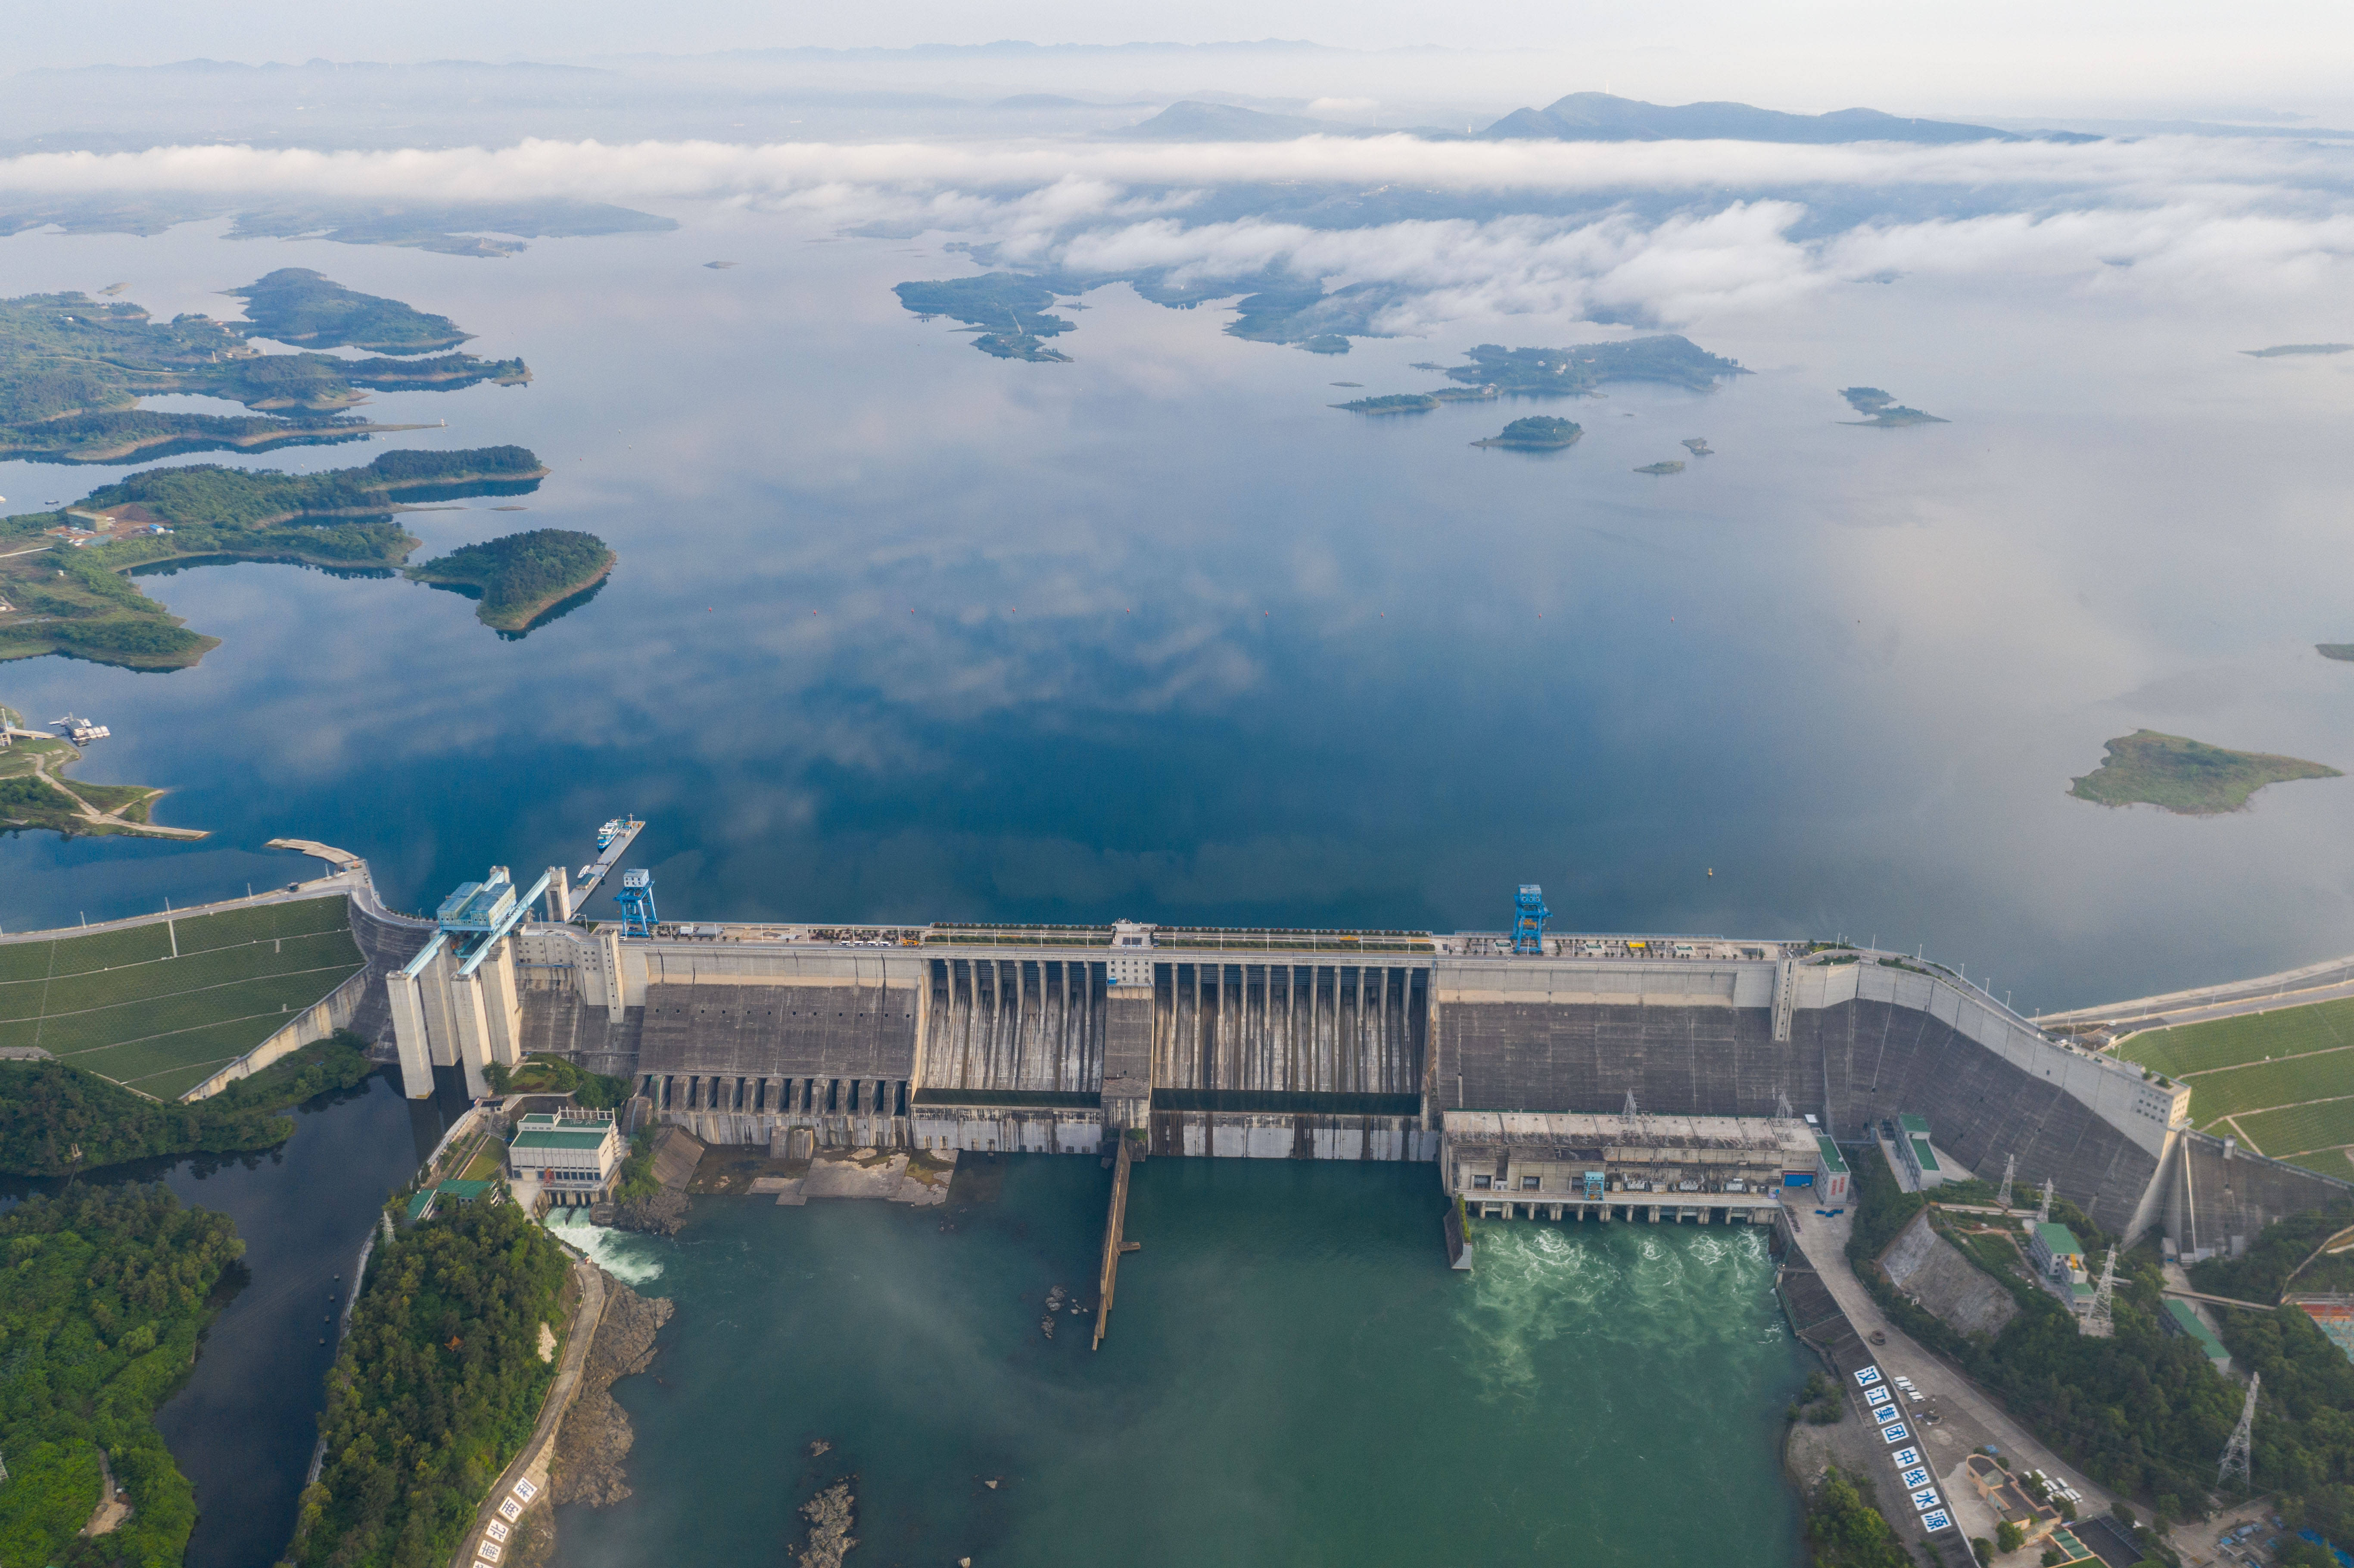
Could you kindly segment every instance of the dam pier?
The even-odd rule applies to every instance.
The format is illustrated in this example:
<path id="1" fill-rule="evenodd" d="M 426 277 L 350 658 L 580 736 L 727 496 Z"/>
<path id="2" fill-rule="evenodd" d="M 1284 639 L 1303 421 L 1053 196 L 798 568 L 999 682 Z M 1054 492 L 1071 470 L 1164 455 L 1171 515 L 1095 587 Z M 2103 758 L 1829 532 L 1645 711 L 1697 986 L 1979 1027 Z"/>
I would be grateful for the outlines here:
<path id="1" fill-rule="evenodd" d="M 488 1065 L 547 1052 L 632 1084 L 634 1124 L 676 1124 L 707 1143 L 763 1146 L 781 1159 L 854 1148 L 1110 1155 L 1134 1139 L 1142 1156 L 1429 1162 L 1475 1214 L 1741 1223 L 1778 1212 L 1785 1190 L 1826 1178 L 1838 1150 L 1903 1116 L 1925 1118 L 1946 1162 L 2053 1185 L 2107 1229 L 2232 1243 L 2274 1219 L 2337 1199 L 2349 1185 L 2229 1146 L 2190 1127 L 2190 1089 L 2044 1031 L 1957 976 L 1911 957 L 1801 939 L 1547 934 L 1541 912 L 1511 932 L 1339 931 L 1161 926 L 821 925 L 652 921 L 651 894 L 628 923 L 572 918 L 560 867 L 525 890 L 498 867 L 421 922 L 355 898 L 354 929 L 380 984 L 407 1093 L 429 1094 L 434 1067 L 457 1067 L 480 1095 Z"/>

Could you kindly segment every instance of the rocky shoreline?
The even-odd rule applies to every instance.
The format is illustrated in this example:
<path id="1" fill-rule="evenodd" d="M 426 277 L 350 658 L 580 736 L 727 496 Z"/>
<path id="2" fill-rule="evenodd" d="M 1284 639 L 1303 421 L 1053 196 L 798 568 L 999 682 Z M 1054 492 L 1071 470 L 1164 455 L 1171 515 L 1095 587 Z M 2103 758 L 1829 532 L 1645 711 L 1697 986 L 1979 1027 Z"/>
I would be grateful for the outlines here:
<path id="1" fill-rule="evenodd" d="M 582 1503 L 591 1507 L 610 1506 L 632 1495 L 625 1478 L 625 1464 L 635 1436 L 629 1417 L 610 1394 L 610 1385 L 619 1379 L 644 1372 L 653 1357 L 655 1335 L 674 1312 L 669 1298 L 642 1297 L 609 1277 L 607 1305 L 583 1371 L 582 1385 L 558 1432 L 549 1473 L 553 1499 L 557 1504 Z"/>

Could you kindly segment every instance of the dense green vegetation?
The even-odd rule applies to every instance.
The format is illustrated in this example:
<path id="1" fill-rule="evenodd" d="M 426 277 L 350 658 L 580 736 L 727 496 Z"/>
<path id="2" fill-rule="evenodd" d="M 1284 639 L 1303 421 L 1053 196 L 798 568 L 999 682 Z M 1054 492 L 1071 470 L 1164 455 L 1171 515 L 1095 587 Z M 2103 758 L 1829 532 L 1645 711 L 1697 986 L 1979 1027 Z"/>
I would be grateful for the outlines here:
<path id="1" fill-rule="evenodd" d="M 485 624 L 506 630 L 525 630 L 535 615 L 603 577 L 617 558 L 601 539 L 583 532 L 538 528 L 466 546 L 408 570 L 410 578 L 434 585 L 458 588 L 480 598 L 479 617 Z"/>
<path id="2" fill-rule="evenodd" d="M 2210 814 L 2237 810 L 2258 789 L 2280 781 L 2341 777 L 2338 768 L 2283 756 L 2232 751 L 2183 737 L 2144 729 L 2105 743 L 2106 757 L 2096 771 L 2073 780 L 2070 795 L 2108 806 L 2149 803 L 2179 814 Z"/>
<path id="3" fill-rule="evenodd" d="M 0 1561 L 14 1568 L 117 1564 L 167 1568 L 179 1563 L 197 1514 L 193 1493 L 152 1424 L 153 1412 L 182 1380 L 195 1357 L 199 1332 L 217 1308 L 213 1293 L 243 1248 L 227 1217 L 182 1208 L 167 1189 L 131 1185 L 80 1190 L 60 1198 L 32 1197 L 0 1219 L 0 1446 L 10 1477 L 0 1488 Z M 113 1531 L 87 1541 L 76 1538 L 101 1499 L 101 1448 L 133 1510 Z"/>
<path id="4" fill-rule="evenodd" d="M 1534 416 L 1512 420 L 1496 436 L 1472 443 L 1477 446 L 1525 450 L 1559 450 L 1572 445 L 1583 436 L 1582 426 L 1555 417 Z"/>
<path id="5" fill-rule="evenodd" d="M 535 1054 L 512 1072 L 495 1062 L 485 1068 L 486 1076 L 497 1092 L 572 1094 L 576 1103 L 589 1109 L 613 1109 L 626 1103 L 632 1091 L 630 1078 L 590 1073 L 561 1056 Z"/>
<path id="6" fill-rule="evenodd" d="M 1811 1563 L 1818 1568 L 1914 1568 L 1911 1558 L 1868 1494 L 1871 1485 L 1869 1478 L 1859 1480 L 1833 1466 L 1828 1469 L 1808 1498 L 1804 1533 Z"/>
<path id="7" fill-rule="evenodd" d="M 1377 416 L 1427 412 L 1439 407 L 1441 399 L 1430 394 L 1393 394 L 1357 399 L 1331 406 L 1342 410 Z"/>
<path id="8" fill-rule="evenodd" d="M 568 1270 L 561 1246 L 512 1204 L 478 1202 L 448 1209 L 376 1249 L 347 1337 L 332 1372 L 322 1425 L 327 1457 L 319 1481 L 305 1492 L 292 1559 L 319 1568 L 428 1568 L 448 1561 L 491 1483 L 527 1438 L 556 1369 L 539 1355 L 538 1327 L 564 1323 L 559 1300 Z"/>
<path id="9" fill-rule="evenodd" d="M 99 515 L 132 530 L 77 547 L 67 543 L 0 559 L 0 588 L 21 616 L 0 618 L 0 660 L 58 652 L 139 668 L 179 668 L 192 664 L 218 641 L 189 631 L 122 574 L 129 568 L 177 558 L 268 559 L 355 567 L 396 567 L 419 543 L 389 518 L 399 502 L 528 493 L 546 471 L 528 448 L 501 446 L 453 450 L 398 450 L 382 453 L 366 465 L 308 474 L 197 464 L 148 469 L 92 491 L 73 507 L 0 518 L 0 538 L 38 542 L 45 530 L 88 524 Z"/>
<path id="10" fill-rule="evenodd" d="M 1864 419 L 1847 423 L 1885 428 L 1895 428 L 1920 424 L 1950 422 L 1918 409 L 1898 404 L 1891 394 L 1880 388 L 1865 387 L 1851 387 L 1841 390 L 1840 394 L 1854 410 L 1869 417 Z"/>
<path id="11" fill-rule="evenodd" d="M 355 1086 L 374 1071 L 357 1037 L 341 1033 L 294 1054 L 207 1099 L 187 1104 L 159 1104 L 64 1063 L 50 1061 L 0 1061 L 0 1172 L 19 1175 L 54 1175 L 148 1159 L 197 1152 L 229 1153 L 272 1148 L 291 1136 L 294 1123 L 278 1111 L 316 1095 Z"/>
<path id="12" fill-rule="evenodd" d="M 469 337 L 446 317 L 421 313 L 405 303 L 349 290 L 308 269 L 288 268 L 273 271 L 254 283 L 228 292 L 245 299 L 249 331 L 281 342 L 315 347 L 352 346 L 381 354 L 415 355 L 452 348 Z"/>
<path id="13" fill-rule="evenodd" d="M 1695 391 L 1710 391 L 1720 377 L 1749 374 L 1737 362 L 1703 351 L 1681 335 L 1664 334 L 1615 342 L 1595 343 L 1558 348 L 1507 349 L 1496 344 L 1479 344 L 1467 352 L 1470 364 L 1450 368 L 1445 373 L 1454 381 L 1494 388 L 1504 396 L 1547 397 L 1586 395 L 1603 384 L 1617 381 L 1660 382 Z"/>
<path id="14" fill-rule="evenodd" d="M 2045 1442 L 2110 1489 L 2147 1501 L 2168 1519 L 2190 1516 L 2214 1487 L 2216 1457 L 2238 1416 L 2241 1390 L 2213 1372 L 2193 1342 L 2160 1326 L 2162 1277 L 2154 1248 L 2146 1243 L 2120 1255 L 2112 1339 L 2083 1337 L 2069 1309 L 2015 1269 L 1999 1266 L 1987 1250 L 1962 1248 L 2010 1290 L 2021 1311 L 1993 1339 L 1963 1336 L 1893 1288 L 1873 1261 L 1926 1200 L 1902 1192 L 1876 1151 L 1853 1160 L 1855 1220 L 1848 1256 L 1890 1319 L 1919 1341 L 1946 1355 L 1997 1395 Z M 2338 1529 L 2354 1479 L 2354 1368 L 2301 1313 L 2285 1309 L 2267 1318 L 2238 1311 L 2222 1314 L 2223 1340 L 2241 1369 L 2262 1371 L 2267 1397 L 2256 1425 L 2256 1479 L 2259 1489 L 2292 1491 Z M 2052 1210 L 2098 1259 L 2113 1240 L 2074 1206 L 2059 1199 Z"/>
<path id="15" fill-rule="evenodd" d="M 452 388 L 489 380 L 510 385 L 530 379 L 521 360 L 489 362 L 461 354 L 423 360 L 382 358 L 355 361 L 313 353 L 261 355 L 246 340 L 262 323 L 226 323 L 190 313 L 159 323 L 135 304 L 67 292 L 0 300 L 0 455 L 69 461 L 118 461 L 133 450 L 164 448 L 185 450 L 350 439 L 317 417 L 363 400 L 364 389 Z M 321 344 L 349 342 L 409 355 L 451 346 L 465 336 L 445 321 L 394 302 L 350 292 L 314 274 L 288 269 L 242 291 L 272 325 L 315 333 Z M 256 419 L 137 409 L 141 396 L 186 392 L 226 398 L 256 409 L 303 411 L 292 419 Z"/>
<path id="16" fill-rule="evenodd" d="M 2239 1299 L 2276 1305 L 2288 1288 L 2301 1294 L 2354 1292 L 2354 1252 L 2318 1257 L 2291 1282 L 2288 1276 L 2327 1239 L 2354 1224 L 2354 1201 L 2291 1217 L 2266 1224 L 2238 1258 L 2211 1258 L 2191 1266 L 2189 1276 L 2198 1289 Z"/>
<path id="17" fill-rule="evenodd" d="M 972 345 L 998 357 L 1061 362 L 1068 357 L 1046 346 L 1043 340 L 1073 330 L 1072 322 L 1048 313 L 1058 291 L 1051 280 L 1011 272 L 993 272 L 952 280 L 903 282 L 894 289 L 904 307 L 924 317 L 945 315 L 983 329 Z"/>
<path id="18" fill-rule="evenodd" d="M 103 932 L 0 946 L 0 1046 L 40 1049 L 72 1065 L 161 1099 L 185 1093 L 259 1044 L 360 969 L 363 961 L 348 928 L 345 900 L 340 895 L 258 906 Z"/>

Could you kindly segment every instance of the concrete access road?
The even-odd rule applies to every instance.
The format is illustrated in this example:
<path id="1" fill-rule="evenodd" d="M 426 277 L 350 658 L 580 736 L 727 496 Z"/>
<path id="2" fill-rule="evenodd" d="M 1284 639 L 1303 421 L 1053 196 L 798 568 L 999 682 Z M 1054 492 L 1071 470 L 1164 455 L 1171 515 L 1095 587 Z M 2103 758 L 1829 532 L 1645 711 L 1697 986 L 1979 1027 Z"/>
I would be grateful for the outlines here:
<path id="1" fill-rule="evenodd" d="M 1828 1218 L 1804 1210 L 1797 1215 L 1796 1243 L 1861 1336 L 1885 1335 L 1885 1343 L 1871 1346 L 1885 1378 L 1906 1377 L 1926 1396 L 1923 1404 L 1899 1399 L 1912 1428 L 1957 1522 L 1969 1537 L 1993 1538 L 1992 1510 L 1976 1494 L 1964 1467 L 1968 1454 L 1991 1443 L 2017 1471 L 2031 1467 L 2080 1492 L 2079 1516 L 2107 1513 L 2115 1499 L 2061 1459 L 2011 1418 L 1996 1400 L 1947 1362 L 1919 1345 L 1886 1318 L 1849 1266 L 1846 1252 L 1852 1215 Z M 2041 1551 L 2040 1542 L 1997 1560 L 1998 1568 L 2034 1568 Z M 1902 1499 L 1888 1473 L 1873 1475 L 1880 1497 Z M 1937 1424 L 1925 1426 L 1916 1413 L 1935 1410 Z M 1879 1442 L 1867 1419 L 1864 1430 L 1876 1449 Z M 1857 1389 L 1846 1388 L 1852 1409 Z"/>

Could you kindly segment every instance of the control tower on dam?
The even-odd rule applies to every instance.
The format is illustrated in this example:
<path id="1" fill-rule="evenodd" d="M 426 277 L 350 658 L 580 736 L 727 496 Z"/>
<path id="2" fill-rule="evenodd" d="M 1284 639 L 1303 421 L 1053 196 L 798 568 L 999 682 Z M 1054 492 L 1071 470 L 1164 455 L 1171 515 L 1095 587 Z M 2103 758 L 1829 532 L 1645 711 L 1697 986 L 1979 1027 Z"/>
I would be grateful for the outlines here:
<path id="1" fill-rule="evenodd" d="M 488 1062 L 550 1051 L 633 1084 L 639 1116 L 682 1125 L 709 1142 L 762 1145 L 790 1158 L 822 1148 L 885 1146 L 1096 1154 L 1130 1132 L 1159 1155 L 1407 1160 L 1438 1159 L 1447 1112 L 1620 1113 L 1771 1118 L 1798 1112 L 1850 1147 L 1902 1114 L 1926 1118 L 1943 1160 L 2038 1185 L 2047 1177 L 2106 1227 L 2199 1237 L 2202 1246 L 2343 1195 L 2348 1184 L 2225 1148 L 2189 1129 L 2189 1090 L 2042 1032 L 1959 977 L 1908 957 L 1790 939 L 1174 927 L 1127 922 L 1091 927 L 866 926 L 658 923 L 638 935 L 617 924 L 524 919 L 454 964 L 413 966 L 390 982 L 420 990 L 392 1016 L 429 1038 L 403 1041 L 403 1063 L 462 1062 L 477 1088 Z M 461 1039 L 434 1040 L 436 1019 L 456 1019 Z M 473 991 L 436 1000 L 437 974 Z"/>

